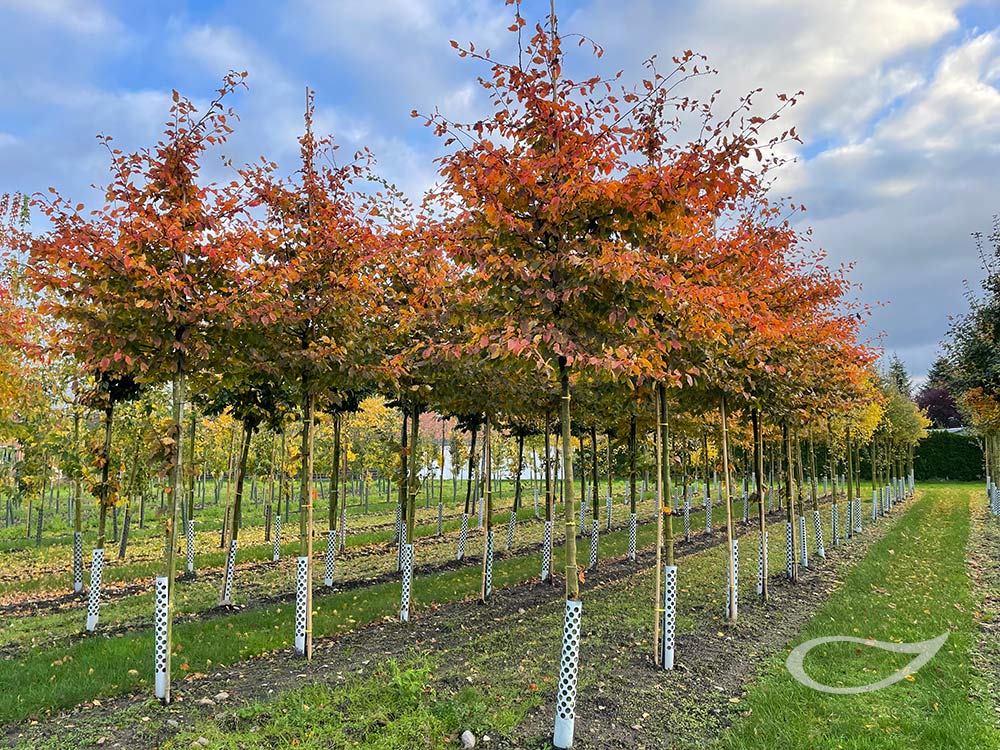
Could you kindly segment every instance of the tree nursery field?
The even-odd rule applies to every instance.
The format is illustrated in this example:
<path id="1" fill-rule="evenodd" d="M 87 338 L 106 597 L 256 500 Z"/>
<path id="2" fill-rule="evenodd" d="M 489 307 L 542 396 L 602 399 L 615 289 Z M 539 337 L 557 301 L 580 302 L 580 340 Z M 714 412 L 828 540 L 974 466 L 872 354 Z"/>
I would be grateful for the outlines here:
<path id="1" fill-rule="evenodd" d="M 637 77 L 606 67 L 598 42 L 561 32 L 554 2 L 537 19 L 507 0 L 517 59 L 501 59 L 471 43 L 451 43 L 490 104 L 482 120 L 452 119 L 446 107 L 412 114 L 441 148 L 434 188 L 414 199 L 381 174 L 372 151 L 339 152 L 307 87 L 296 163 L 287 171 L 266 155 L 242 166 L 226 157 L 249 73 L 230 71 L 214 94 L 171 95 L 161 138 L 133 150 L 99 137 L 108 171 L 93 174 L 103 200 L 87 205 L 60 189 L 3 195 L 0 242 L 0 746 L 15 748 L 714 748 L 718 750 L 1000 748 L 1000 561 L 1000 387 L 995 368 L 1000 310 L 1000 230 L 979 238 L 986 279 L 968 314 L 954 320 L 933 387 L 946 390 L 967 437 L 935 440 L 934 465 L 949 468 L 948 446 L 961 444 L 964 482 L 915 481 L 914 457 L 932 424 L 898 358 L 885 368 L 863 328 L 870 314 L 847 267 L 832 265 L 791 217 L 803 208 L 771 189 L 800 136 L 789 123 L 801 94 L 746 93 L 732 109 L 692 93 L 715 72 L 697 52 L 648 62 Z"/>

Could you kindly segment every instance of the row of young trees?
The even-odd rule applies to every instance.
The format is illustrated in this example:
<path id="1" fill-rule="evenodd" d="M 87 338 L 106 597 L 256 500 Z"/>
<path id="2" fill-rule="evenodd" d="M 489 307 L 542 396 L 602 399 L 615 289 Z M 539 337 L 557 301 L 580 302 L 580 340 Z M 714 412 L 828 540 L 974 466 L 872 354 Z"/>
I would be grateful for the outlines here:
<path id="1" fill-rule="evenodd" d="M 63 365 L 75 373 L 57 396 L 102 416 L 103 438 L 90 453 L 100 522 L 91 575 L 100 583 L 106 515 L 118 494 L 111 460 L 115 413 L 145 390 L 169 389 L 169 413 L 157 436 L 169 497 L 163 525 L 163 567 L 156 581 L 156 695 L 170 701 L 171 635 L 180 514 L 193 535 L 186 414 L 194 400 L 205 414 L 227 414 L 241 425 L 226 580 L 232 581 L 250 438 L 262 429 L 281 435 L 295 419 L 300 492 L 295 624 L 295 650 L 311 656 L 316 414 L 328 414 L 334 432 L 327 556 L 336 554 L 340 432 L 363 398 L 378 393 L 403 413 L 398 439 L 402 621 L 411 618 L 418 463 L 414 456 L 421 415 L 433 410 L 482 435 L 486 477 L 493 468 L 490 435 L 502 425 L 516 435 L 557 433 L 561 489 L 545 494 L 545 539 L 551 556 L 556 495 L 563 499 L 565 622 L 554 736 L 558 748 L 572 745 L 582 610 L 574 462 L 574 423 L 583 435 L 611 434 L 634 450 L 651 434 L 656 480 L 656 662 L 671 669 L 677 580 L 674 489 L 685 443 L 718 444 L 727 540 L 728 617 L 739 616 L 730 431 L 735 421 L 749 427 L 761 554 L 760 594 L 767 598 L 764 443 L 781 446 L 789 549 L 805 548 L 804 493 L 808 493 L 821 550 L 816 466 L 792 476 L 796 441 L 827 441 L 831 476 L 843 469 L 851 517 L 860 519 L 859 450 L 866 444 L 897 488 L 905 475 L 902 461 L 920 430 L 877 436 L 881 425 L 895 425 L 893 398 L 881 395 L 872 371 L 874 353 L 857 338 L 866 310 L 854 303 L 846 269 L 831 269 L 789 222 L 798 207 L 768 196 L 773 171 L 781 165 L 780 147 L 798 136 L 776 122 L 796 98 L 782 95 L 774 110 L 759 114 L 754 91 L 721 116 L 715 98 L 701 103 L 684 94 L 684 84 L 712 72 L 699 56 L 686 51 L 662 73 L 650 59 L 647 77 L 630 87 L 617 75 L 570 78 L 555 10 L 530 33 L 517 3 L 511 1 L 520 57 L 512 64 L 455 43 L 459 55 L 482 62 L 490 112 L 480 120 L 461 124 L 436 111 L 422 118 L 447 151 L 438 163 L 441 181 L 417 206 L 379 177 L 369 151 L 342 158 L 331 140 L 313 133 L 313 94 L 307 91 L 299 168 L 286 176 L 268 159 L 233 169 L 230 182 L 208 182 L 200 173 L 206 156 L 224 145 L 237 118 L 227 104 L 246 76 L 232 72 L 204 111 L 176 93 L 162 140 L 128 154 L 103 137 L 112 169 L 103 204 L 90 211 L 55 192 L 34 201 L 51 226 L 33 238 L 12 230 L 11 242 L 27 255 L 25 274 L 38 299 L 33 315 L 46 341 L 0 340 L 46 371 Z M 485 484 L 482 600 L 491 598 L 493 496 Z M 4 318 L 3 331 L 24 330 L 25 321 Z M 629 533 L 636 533 L 634 479 Z M 791 552 L 786 574 L 795 579 L 798 565 Z M 550 488 L 556 470 L 545 462 Z"/>
<path id="2" fill-rule="evenodd" d="M 988 497 L 993 514 L 1000 515 L 1000 497 L 995 484 L 1000 471 L 1000 362 L 998 355 L 1000 351 L 1000 215 L 995 215 L 990 231 L 974 234 L 982 265 L 983 277 L 979 293 L 968 292 L 969 311 L 953 321 L 942 355 L 936 362 L 930 376 L 931 383 L 953 399 L 958 412 L 951 418 L 962 421 L 981 438 L 985 460 Z"/>

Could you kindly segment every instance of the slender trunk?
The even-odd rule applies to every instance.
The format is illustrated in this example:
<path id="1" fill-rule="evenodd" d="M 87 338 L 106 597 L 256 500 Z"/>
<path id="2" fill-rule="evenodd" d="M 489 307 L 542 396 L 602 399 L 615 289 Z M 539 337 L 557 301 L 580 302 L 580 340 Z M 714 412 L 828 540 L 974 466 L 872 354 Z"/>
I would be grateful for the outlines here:
<path id="1" fill-rule="evenodd" d="M 516 467 L 515 487 L 513 512 L 515 513 L 520 510 L 522 499 L 522 478 L 524 458 L 524 437 L 523 433 L 519 433 L 517 439 L 518 453 Z"/>
<path id="2" fill-rule="evenodd" d="M 562 490 L 564 494 L 564 505 L 566 532 L 565 537 L 565 552 L 566 598 L 572 601 L 579 599 L 579 583 L 578 579 L 575 526 L 576 522 L 572 464 L 573 452 L 571 429 L 571 421 L 569 370 L 564 357 L 559 359 L 560 392 L 561 390 L 560 418 L 562 451 Z"/>
<path id="3" fill-rule="evenodd" d="M 554 502 L 553 489 L 551 439 L 549 428 L 550 422 L 546 414 L 544 441 L 544 449 L 545 453 L 544 464 L 545 516 L 545 521 L 552 521 L 552 515 Z"/>
<path id="4" fill-rule="evenodd" d="M 37 525 L 35 542 L 36 546 L 40 546 L 41 544 L 45 499 L 45 494 L 48 482 L 48 459 L 46 455 L 43 459 L 44 468 L 42 476 L 42 481 L 37 518 Z"/>
<path id="5" fill-rule="evenodd" d="M 330 480 L 328 530 L 336 532 L 337 528 L 340 475 L 341 449 L 342 415 L 338 412 L 333 419 L 333 443 Z"/>
<path id="6" fill-rule="evenodd" d="M 659 667 L 661 663 L 660 643 L 661 639 L 661 617 L 660 612 L 661 606 L 663 535 L 663 523 L 664 515 L 662 511 L 664 502 L 663 449 L 663 433 L 660 427 L 662 408 L 660 402 L 662 395 L 661 389 L 658 384 L 655 391 L 656 428 L 654 430 L 654 447 L 656 467 L 655 485 L 656 525 L 654 592 L 654 636 L 653 640 L 654 650 L 654 664 Z"/>
<path id="7" fill-rule="evenodd" d="M 786 513 L 786 519 L 790 527 L 791 549 L 790 553 L 791 567 L 791 578 L 794 583 L 798 581 L 797 547 L 796 538 L 797 532 L 794 493 L 794 466 L 792 452 L 792 443 L 788 428 L 787 421 L 782 426 L 782 434 L 785 451 L 785 500 L 787 504 Z"/>
<path id="8" fill-rule="evenodd" d="M 98 534 L 96 548 L 103 549 L 106 541 L 106 529 L 107 509 L 109 505 L 109 497 L 110 459 L 112 439 L 113 405 L 105 407 L 105 416 L 104 423 L 105 431 L 102 452 L 101 482 L 100 489 L 100 510 Z"/>
<path id="9" fill-rule="evenodd" d="M 232 430 L 230 449 L 227 459 L 226 480 L 226 506 L 223 519 L 223 524 L 220 537 L 220 548 L 224 548 L 226 539 L 228 535 L 231 522 L 232 492 L 232 476 L 236 453 L 236 448 L 237 432 L 235 428 Z M 301 504 L 300 506 L 300 518 L 301 516 Z"/>
<path id="10" fill-rule="evenodd" d="M 419 487 L 417 452 L 419 437 L 419 425 L 420 407 L 415 404 L 412 408 L 412 415 L 410 423 L 409 447 L 407 465 L 408 500 L 407 507 L 406 542 L 412 545 L 414 536 L 416 497 Z M 411 609 L 413 600 L 411 596 Z"/>
<path id="11" fill-rule="evenodd" d="M 636 514 L 637 492 L 637 473 L 636 469 L 637 447 L 637 423 L 636 416 L 634 413 L 630 416 L 629 449 L 629 492 L 630 514 Z"/>
<path id="12" fill-rule="evenodd" d="M 400 551 L 405 541 L 404 535 L 408 512 L 408 439 L 409 414 L 404 404 L 402 408 L 402 420 L 400 438 L 400 470 L 397 497 L 399 508 L 398 515 L 401 524 L 397 530 L 398 537 L 397 541 Z M 401 551 L 398 564 L 402 563 Z"/>
<path id="13" fill-rule="evenodd" d="M 728 619 L 734 624 L 737 620 L 737 596 L 738 582 L 736 577 L 735 562 L 732 552 L 734 535 L 733 529 L 732 498 L 729 459 L 728 434 L 728 420 L 725 395 L 723 393 L 720 404 L 722 423 L 722 455 L 725 495 L 724 501 L 726 508 L 727 530 L 727 555 L 730 585 L 729 590 L 729 596 Z"/>
<path id="14" fill-rule="evenodd" d="M 189 477 L 187 493 L 187 520 L 193 520 L 195 505 L 195 466 L 194 462 L 195 450 L 196 422 L 196 415 L 193 408 L 190 415 L 190 421 L 188 435 L 188 467 Z"/>
<path id="15" fill-rule="evenodd" d="M 82 533 L 81 485 L 79 471 L 74 471 L 72 486 L 73 498 L 74 526 L 74 531 L 78 533 Z M 73 439 L 74 451 L 79 455 L 79 441 L 81 416 L 78 409 L 74 411 L 73 425 Z"/>
<path id="16" fill-rule="evenodd" d="M 172 429 L 174 440 L 174 465 L 170 473 L 168 510 L 164 538 L 164 558 L 161 576 L 166 578 L 167 602 L 166 606 L 164 634 L 165 649 L 159 657 L 164 663 L 163 675 L 165 683 L 159 691 L 161 700 L 167 705 L 171 699 L 170 685 L 171 668 L 173 604 L 175 592 L 177 529 L 177 515 L 183 483 L 183 416 L 186 382 L 183 360 L 179 358 L 172 388 Z"/>
<path id="17" fill-rule="evenodd" d="M 302 653 L 309 661 L 312 656 L 312 549 L 313 512 L 314 436 L 313 432 L 315 401 L 308 382 L 304 378 L 302 404 L 301 469 L 299 490 L 300 522 L 299 556 L 306 558 L 305 625 L 305 641 Z"/>
<path id="18" fill-rule="evenodd" d="M 846 487 L 848 508 L 853 508 L 852 504 L 855 496 L 854 477 L 854 465 L 852 453 L 852 444 L 850 426 L 848 425 L 845 430 L 846 473 Z M 853 536 L 853 532 L 854 522 L 849 522 L 846 528 L 846 536 Z M 853 519 L 853 510 L 848 517 Z M 860 496 L 860 487 L 856 490 Z"/>
<path id="19" fill-rule="evenodd" d="M 230 543 L 231 547 L 226 559 L 226 569 L 224 575 L 221 601 L 228 604 L 231 600 L 227 590 L 231 585 L 234 574 L 236 549 L 241 523 L 241 512 L 249 450 L 254 428 L 250 423 L 244 422 L 241 449 L 237 459 L 235 491 L 231 524 Z"/>
<path id="20" fill-rule="evenodd" d="M 711 502 L 710 495 L 711 491 L 710 484 L 710 470 L 709 447 L 708 435 L 707 433 L 702 436 L 703 469 L 704 481 L 705 509 L 707 514 Z M 710 530 L 710 516 L 706 516 L 706 530 Z"/>
<path id="21" fill-rule="evenodd" d="M 798 490 L 797 494 L 798 498 L 798 513 L 803 516 L 805 507 L 805 494 L 806 496 L 804 469 L 803 452 L 802 446 L 797 431 L 794 436 L 795 444 L 795 454 L 798 484 Z"/>
<path id="22" fill-rule="evenodd" d="M 416 497 L 419 489 L 418 464 L 416 459 L 419 441 L 419 419 L 421 410 L 419 405 L 414 404 L 412 408 L 412 416 L 410 422 L 410 434 L 407 465 L 408 472 L 406 476 L 408 493 L 406 533 L 406 543 L 411 551 L 414 541 L 415 513 Z M 415 610 L 415 592 L 411 582 L 408 604 L 408 618 L 412 618 Z M 406 574 L 412 576 L 412 558 L 410 564 L 410 571 Z"/>
<path id="23" fill-rule="evenodd" d="M 759 410 L 755 408 L 751 412 L 751 417 L 753 432 L 753 443 L 755 474 L 755 489 L 758 505 L 760 543 L 762 547 L 762 551 L 765 557 L 767 553 L 766 544 L 766 530 L 763 471 L 764 466 L 763 453 L 763 442 Z M 762 601 L 768 601 L 768 578 L 765 565 L 761 583 L 762 590 L 760 594 Z"/>
<path id="24" fill-rule="evenodd" d="M 593 520 L 599 520 L 599 512 L 600 508 L 599 493 L 598 463 L 597 461 L 598 451 L 597 434 L 596 427 L 592 425 L 590 429 L 591 444 L 592 450 L 591 472 L 592 488 L 591 492 L 592 502 L 592 516 Z"/>
<path id="25" fill-rule="evenodd" d="M 808 446 L 810 462 L 811 482 L 811 490 L 812 508 L 814 511 L 819 509 L 818 496 L 818 478 L 812 427 L 810 426 L 808 432 Z"/>
<path id="26" fill-rule="evenodd" d="M 671 442 L 669 426 L 669 408 L 665 386 L 662 382 L 658 384 L 659 398 L 659 418 L 663 456 L 662 467 L 664 493 L 661 511 L 664 515 L 665 535 L 665 564 L 671 566 L 675 564 L 674 555 L 673 510 L 673 495 L 670 456 Z"/>
<path id="27" fill-rule="evenodd" d="M 121 560 L 125 558 L 128 541 L 132 515 L 131 506 L 135 488 L 135 480 L 138 468 L 140 445 L 137 440 L 133 455 L 130 473 L 125 494 L 125 508 L 118 554 L 118 558 Z"/>
<path id="28" fill-rule="evenodd" d="M 489 558 L 492 552 L 490 543 L 491 539 L 493 518 L 491 477 L 492 473 L 491 415 L 487 412 L 484 424 L 483 447 L 483 457 L 485 481 L 483 502 L 484 506 L 484 542 L 482 562 L 481 585 L 481 601 L 485 603 L 490 599 L 490 592 L 488 580 L 491 573 L 492 560 Z"/>
<path id="29" fill-rule="evenodd" d="M 276 470 L 277 444 L 276 435 L 271 434 L 271 461 L 268 492 L 268 497 L 264 513 L 264 522 L 265 526 L 264 533 L 264 541 L 268 543 L 271 539 L 271 533 L 273 520 L 275 492 Z"/>
<path id="30" fill-rule="evenodd" d="M 478 423 L 474 422 L 471 429 L 470 451 L 468 465 L 468 479 L 466 489 L 464 512 L 467 516 L 471 511 L 472 494 L 474 485 L 474 474 L 476 462 L 476 447 L 478 428 Z"/>
<path id="31" fill-rule="evenodd" d="M 607 480 L 607 498 L 612 498 L 613 494 L 612 452 L 612 435 L 609 430 L 606 434 Z M 608 522 L 608 528 L 610 531 L 610 516 Z"/>

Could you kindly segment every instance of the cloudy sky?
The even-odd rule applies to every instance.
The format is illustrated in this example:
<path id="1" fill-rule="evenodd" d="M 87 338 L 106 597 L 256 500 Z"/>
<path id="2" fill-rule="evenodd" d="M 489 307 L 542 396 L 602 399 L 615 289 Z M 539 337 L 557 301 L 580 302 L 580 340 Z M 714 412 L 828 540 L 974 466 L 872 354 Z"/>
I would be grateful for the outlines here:
<path id="1" fill-rule="evenodd" d="M 642 76 L 642 62 L 653 53 L 665 59 L 687 48 L 703 53 L 720 72 L 714 83 L 730 98 L 760 85 L 767 93 L 806 91 L 789 118 L 804 139 L 777 187 L 809 207 L 803 220 L 834 263 L 853 261 L 863 300 L 876 305 L 871 331 L 919 377 L 927 370 L 951 316 L 964 310 L 963 280 L 978 277 L 978 260 L 970 232 L 987 229 L 992 215 L 1000 211 L 1000 0 L 572 0 L 557 0 L 562 32 L 588 35 L 605 47 L 605 73 L 621 68 L 630 81 Z M 435 180 L 433 160 L 441 145 L 408 113 L 439 108 L 456 120 L 472 117 L 486 105 L 475 80 L 484 69 L 455 55 L 448 40 L 471 41 L 509 60 L 512 53 L 511 12 L 500 0 L 181 0 L 137 3 L 111 0 L 0 0 L 0 27 L 5 28 L 0 103 L 0 190 L 38 191 L 53 185 L 73 200 L 94 201 L 91 184 L 106 179 L 106 158 L 93 136 L 110 133 L 123 148 L 155 141 L 169 106 L 171 89 L 204 101 L 229 69 L 248 70 L 250 90 L 235 101 L 242 120 L 227 152 L 238 164 L 262 155 L 289 165 L 296 149 L 306 84 L 317 90 L 318 124 L 346 147 L 370 145 L 385 176 L 416 197 Z M 548 2 L 525 0 L 524 13 L 531 23 L 547 10 Z"/>

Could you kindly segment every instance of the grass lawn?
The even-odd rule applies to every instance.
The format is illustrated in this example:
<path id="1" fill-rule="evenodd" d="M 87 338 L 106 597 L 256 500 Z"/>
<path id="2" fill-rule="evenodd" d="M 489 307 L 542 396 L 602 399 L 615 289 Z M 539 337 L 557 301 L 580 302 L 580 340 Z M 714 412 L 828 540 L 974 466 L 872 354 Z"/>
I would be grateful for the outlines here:
<path id="1" fill-rule="evenodd" d="M 980 485 L 929 485 L 910 511 L 846 577 L 841 587 L 816 614 L 794 645 L 819 636 L 848 635 L 885 641 L 912 642 L 927 640 L 948 631 L 950 635 L 938 654 L 914 675 L 881 690 L 854 695 L 833 695 L 815 691 L 796 682 L 784 668 L 788 650 L 774 657 L 763 676 L 753 683 L 743 704 L 743 717 L 718 740 L 719 750 L 826 750 L 911 750 L 915 748 L 959 748 L 971 750 L 1000 747 L 1000 734 L 995 727 L 992 708 L 973 696 L 983 694 L 970 667 L 970 651 L 977 633 L 976 610 L 964 560 L 970 526 L 969 502 L 984 502 Z M 835 686 L 855 686 L 875 682 L 909 662 L 912 657 L 855 644 L 834 643 L 812 649 L 804 662 L 807 673 L 820 683 Z"/>

